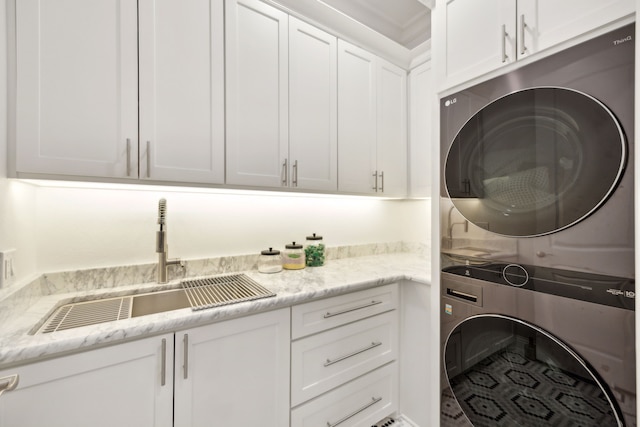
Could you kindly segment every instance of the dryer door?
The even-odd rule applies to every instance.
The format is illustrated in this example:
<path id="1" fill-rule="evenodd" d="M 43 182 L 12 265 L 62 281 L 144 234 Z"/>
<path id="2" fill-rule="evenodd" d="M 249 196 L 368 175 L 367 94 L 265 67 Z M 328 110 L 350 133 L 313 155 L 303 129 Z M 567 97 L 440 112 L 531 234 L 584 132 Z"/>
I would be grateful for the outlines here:
<path id="1" fill-rule="evenodd" d="M 605 427 L 624 425 L 616 402 L 599 376 L 584 360 L 565 344 L 544 330 L 518 319 L 499 315 L 479 315 L 467 319 L 458 325 L 447 338 L 444 353 L 446 377 L 453 396 L 474 427 L 572 425 Z"/>
<path id="2" fill-rule="evenodd" d="M 461 128 L 451 145 L 445 164 L 445 184 L 449 196 L 458 210 L 471 222 L 496 233 L 508 236 L 537 236 L 551 233 L 573 225 L 591 214 L 611 195 L 621 178 L 627 159 L 627 148 L 622 128 L 610 110 L 595 98 L 574 90 L 550 87 L 537 87 L 516 92 L 496 100 L 479 111 Z"/>

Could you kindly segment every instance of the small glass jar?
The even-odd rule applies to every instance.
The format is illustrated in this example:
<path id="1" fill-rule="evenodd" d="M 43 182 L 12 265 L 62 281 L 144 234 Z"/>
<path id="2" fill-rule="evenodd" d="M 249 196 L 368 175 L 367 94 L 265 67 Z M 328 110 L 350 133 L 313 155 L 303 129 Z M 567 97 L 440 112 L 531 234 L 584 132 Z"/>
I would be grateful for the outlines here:
<path id="1" fill-rule="evenodd" d="M 285 250 L 283 254 L 283 265 L 284 269 L 290 270 L 294 270 L 301 269 L 305 268 L 305 254 L 303 250 L 303 246 L 300 244 L 296 244 L 294 241 L 292 244 L 288 244 L 285 246 Z"/>
<path id="2" fill-rule="evenodd" d="M 325 247 L 322 236 L 317 236 L 314 232 L 313 235 L 306 237 L 306 243 L 305 252 L 306 266 L 310 267 L 323 266 L 325 262 Z"/>
<path id="3" fill-rule="evenodd" d="M 270 248 L 267 250 L 263 250 L 258 260 L 258 271 L 262 273 L 274 273 L 281 272 L 283 268 L 282 263 L 282 257 L 280 251 Z"/>

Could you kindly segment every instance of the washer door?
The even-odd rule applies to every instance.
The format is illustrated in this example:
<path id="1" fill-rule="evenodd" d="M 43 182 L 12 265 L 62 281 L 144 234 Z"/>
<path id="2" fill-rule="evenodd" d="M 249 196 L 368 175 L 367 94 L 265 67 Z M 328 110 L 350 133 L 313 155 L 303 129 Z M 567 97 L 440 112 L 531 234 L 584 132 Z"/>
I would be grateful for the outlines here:
<path id="1" fill-rule="evenodd" d="M 622 128 L 610 110 L 596 99 L 580 92 L 563 88 L 539 87 L 519 91 L 496 100 L 475 114 L 460 130 L 451 145 L 445 164 L 445 183 L 448 194 L 456 207 L 469 221 L 498 234 L 509 236 L 537 236 L 551 233 L 573 225 L 594 212 L 613 192 L 623 173 L 627 158 L 627 148 Z"/>
<path id="2" fill-rule="evenodd" d="M 446 376 L 453 395 L 463 412 L 475 427 L 572 425 L 605 427 L 623 425 L 617 405 L 597 373 L 580 357 L 561 341 L 538 327 L 511 317 L 496 315 L 480 315 L 467 319 L 458 325 L 447 338 L 444 354 Z"/>

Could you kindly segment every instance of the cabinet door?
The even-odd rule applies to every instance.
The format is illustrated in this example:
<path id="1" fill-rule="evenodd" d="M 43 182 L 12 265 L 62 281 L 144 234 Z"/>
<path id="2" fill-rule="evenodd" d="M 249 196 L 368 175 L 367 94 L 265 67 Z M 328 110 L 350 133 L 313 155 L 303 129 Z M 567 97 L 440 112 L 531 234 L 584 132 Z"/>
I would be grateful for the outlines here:
<path id="1" fill-rule="evenodd" d="M 16 389 L 0 395 L 0 427 L 39 427 L 94 426 L 98 427 L 129 426 L 172 426 L 173 374 L 173 334 L 160 336 L 76 354 L 46 361 L 38 362 L 0 372 L 0 378 L 17 374 L 20 378 Z"/>
<path id="2" fill-rule="evenodd" d="M 227 168 L 226 180 L 228 184 L 278 187 L 287 183 L 288 159 L 288 18 L 286 14 L 258 0 L 226 0 L 226 82 L 227 96 L 226 100 L 227 138 L 226 152 Z"/>
<path id="3" fill-rule="evenodd" d="M 16 98 L 16 169 L 17 175 L 30 173 L 108 177 L 137 177 L 137 2 L 133 0 L 112 1 L 108 0 L 87 1 L 83 0 L 21 0 L 16 2 L 17 77 Z"/>
<path id="4" fill-rule="evenodd" d="M 376 153 L 376 81 L 376 57 L 372 54 L 339 39 L 338 46 L 338 156 L 340 160 L 338 167 L 338 184 L 340 192 L 359 193 L 375 193 Z"/>
<path id="5" fill-rule="evenodd" d="M 140 178 L 181 182 L 224 183 L 224 28 L 223 0 L 193 0 L 186 2 L 178 0 L 140 0 L 139 32 L 140 36 Z"/>
<path id="6" fill-rule="evenodd" d="M 409 136 L 408 140 L 409 178 L 409 196 L 414 197 L 431 197 L 432 154 L 432 107 L 435 97 L 431 75 L 431 63 L 429 61 L 411 70 L 409 77 L 408 89 L 409 103 Z"/>
<path id="7" fill-rule="evenodd" d="M 252 426 L 281 427 L 289 426 L 290 309 L 274 311 L 227 321 L 192 329 L 176 334 L 175 427 L 220 426 Z"/>
<path id="8" fill-rule="evenodd" d="M 444 67 L 444 87 L 450 87 L 454 85 L 479 76 L 516 60 L 516 5 L 515 0 L 488 0 L 479 2 L 475 0 L 444 0 L 439 3 L 435 10 L 446 41 L 443 61 Z"/>
<path id="9" fill-rule="evenodd" d="M 518 56 L 521 57 L 550 47 L 631 14 L 635 12 L 635 2 L 631 0 L 565 0 L 561 1 L 551 0 L 518 0 L 517 6 L 518 20 Z"/>
<path id="10" fill-rule="evenodd" d="M 389 196 L 405 196 L 407 191 L 407 178 L 408 174 L 407 165 L 407 74 L 405 70 L 385 61 L 378 59 L 379 64 L 377 72 L 377 90 L 376 94 L 377 104 L 377 182 L 375 186 L 378 193 Z"/>
<path id="11" fill-rule="evenodd" d="M 289 21 L 289 157 L 291 169 L 289 186 L 317 190 L 337 190 L 337 38 L 290 16 Z"/>

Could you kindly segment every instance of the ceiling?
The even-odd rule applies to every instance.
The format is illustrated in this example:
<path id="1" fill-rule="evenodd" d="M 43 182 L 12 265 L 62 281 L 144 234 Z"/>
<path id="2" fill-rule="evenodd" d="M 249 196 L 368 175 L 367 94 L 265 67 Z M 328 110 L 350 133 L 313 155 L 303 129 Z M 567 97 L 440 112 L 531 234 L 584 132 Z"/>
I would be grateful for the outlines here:
<path id="1" fill-rule="evenodd" d="M 319 0 L 319 1 L 380 33 L 408 49 L 412 49 L 431 37 L 431 22 L 430 9 L 420 0 Z"/>

